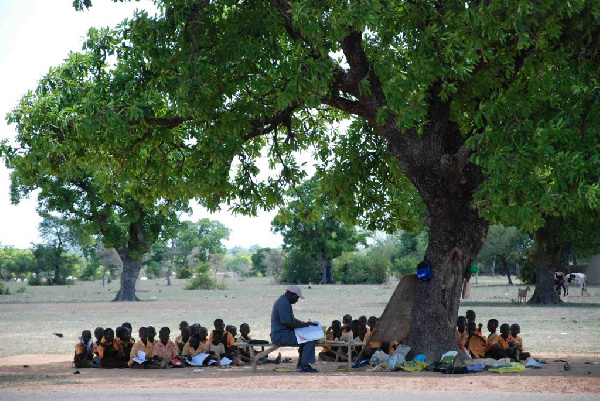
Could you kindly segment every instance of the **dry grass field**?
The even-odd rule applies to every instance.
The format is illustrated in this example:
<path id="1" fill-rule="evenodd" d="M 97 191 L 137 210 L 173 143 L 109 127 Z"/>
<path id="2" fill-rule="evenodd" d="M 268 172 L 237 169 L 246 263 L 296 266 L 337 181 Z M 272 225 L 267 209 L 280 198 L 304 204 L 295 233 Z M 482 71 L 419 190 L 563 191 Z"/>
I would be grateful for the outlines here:
<path id="1" fill-rule="evenodd" d="M 227 289 L 210 291 L 183 291 L 184 280 L 174 280 L 173 286 L 167 286 L 165 280 L 140 281 L 137 286 L 138 295 L 143 302 L 129 303 L 110 303 L 118 288 L 118 281 L 102 287 L 102 282 L 79 282 L 72 286 L 38 287 L 27 287 L 25 293 L 15 293 L 20 283 L 9 283 L 12 295 L 0 296 L 0 357 L 25 354 L 71 354 L 78 335 L 85 329 L 93 330 L 96 326 L 115 327 L 126 321 L 132 323 L 135 332 L 141 325 L 168 326 L 175 332 L 180 321 L 197 322 L 210 329 L 215 318 L 223 318 L 227 324 L 250 323 L 253 338 L 268 338 L 271 306 L 283 290 L 283 286 L 275 285 L 270 279 L 260 278 L 245 279 L 225 278 Z M 471 299 L 462 303 L 460 313 L 473 308 L 484 327 L 488 318 L 496 318 L 502 323 L 520 323 L 526 347 L 535 354 L 558 355 L 562 354 L 600 356 L 600 347 L 597 342 L 600 325 L 600 287 L 589 287 L 589 296 L 569 295 L 561 306 L 533 306 L 516 303 L 517 289 L 523 287 L 516 281 L 514 286 L 507 286 L 505 277 L 482 277 L 472 286 Z M 319 320 L 328 323 L 348 312 L 355 318 L 361 315 L 381 315 L 397 283 L 393 281 L 384 285 L 355 285 L 302 286 L 307 297 L 294 307 L 297 318 Z M 62 333 L 64 337 L 59 338 L 51 333 Z M 572 288 L 571 293 L 580 293 Z"/>

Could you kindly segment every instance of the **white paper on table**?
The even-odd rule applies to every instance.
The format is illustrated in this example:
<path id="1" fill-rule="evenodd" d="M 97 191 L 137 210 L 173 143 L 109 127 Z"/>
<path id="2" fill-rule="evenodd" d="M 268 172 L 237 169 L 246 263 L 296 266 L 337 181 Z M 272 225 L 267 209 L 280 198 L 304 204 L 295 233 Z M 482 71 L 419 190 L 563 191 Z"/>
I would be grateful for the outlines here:
<path id="1" fill-rule="evenodd" d="M 317 321 L 314 321 L 319 325 L 315 326 L 312 326 L 300 328 L 296 328 L 295 330 L 296 337 L 298 344 L 302 344 L 311 341 L 316 341 L 324 338 L 324 335 L 321 323 Z"/>
<path id="2" fill-rule="evenodd" d="M 137 356 L 132 358 L 132 360 L 140 364 L 146 362 L 146 353 L 143 351 L 142 350 L 138 350 L 138 354 Z"/>
<path id="3" fill-rule="evenodd" d="M 186 360 L 189 365 L 196 366 L 202 366 L 203 363 L 206 358 L 209 357 L 209 354 L 205 353 L 201 353 L 196 355 L 190 360 Z"/>

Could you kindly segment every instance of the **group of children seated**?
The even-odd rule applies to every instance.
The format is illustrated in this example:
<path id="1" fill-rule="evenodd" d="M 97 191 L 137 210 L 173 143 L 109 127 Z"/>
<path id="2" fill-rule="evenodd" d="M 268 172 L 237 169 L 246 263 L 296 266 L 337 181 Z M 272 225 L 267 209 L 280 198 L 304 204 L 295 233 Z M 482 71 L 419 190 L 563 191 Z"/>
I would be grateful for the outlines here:
<path id="1" fill-rule="evenodd" d="M 215 364 L 220 367 L 222 358 L 228 357 L 236 366 L 244 365 L 250 360 L 248 349 L 234 346 L 235 342 L 245 342 L 249 341 L 250 326 L 246 323 L 240 324 L 240 335 L 236 339 L 237 331 L 235 326 L 225 325 L 222 319 L 215 319 L 214 328 L 209 334 L 207 329 L 199 324 L 189 325 L 186 321 L 182 321 L 179 326 L 180 333 L 173 342 L 169 339 L 171 334 L 169 327 L 162 327 L 159 331 L 157 340 L 155 328 L 151 326 L 138 328 L 139 341 L 135 341 L 131 336 L 132 328 L 131 323 L 124 323 L 114 331 L 110 328 L 97 327 L 94 331 L 95 341 L 92 337 L 90 330 L 84 330 L 75 348 L 74 365 L 78 368 L 122 368 L 145 369 L 166 368 L 176 366 L 184 366 L 186 361 L 190 361 L 199 354 L 207 354 L 201 365 Z"/>
<path id="2" fill-rule="evenodd" d="M 530 353 L 524 350 L 522 338 L 519 336 L 520 332 L 520 325 L 516 323 L 510 325 L 506 323 L 502 324 L 499 329 L 500 333 L 497 333 L 499 322 L 495 319 L 490 319 L 487 324 L 487 328 L 490 334 L 487 337 L 482 334 L 482 324 L 476 324 L 476 313 L 472 310 L 467 310 L 464 316 L 459 316 L 457 322 L 457 327 L 455 333 L 455 339 L 458 346 L 463 348 L 474 358 L 492 358 L 496 359 L 509 358 L 516 361 L 529 359 Z"/>
<path id="3" fill-rule="evenodd" d="M 379 319 L 374 316 L 368 318 L 364 315 L 354 320 L 351 315 L 347 314 L 343 316 L 341 323 L 339 320 L 333 320 L 330 327 L 326 330 L 325 340 L 332 342 L 336 341 L 345 342 L 363 342 L 366 344 L 364 348 L 359 346 L 352 347 L 351 355 L 354 359 L 362 352 L 365 357 L 370 357 L 377 349 L 381 349 L 388 353 L 392 353 L 397 342 L 386 343 L 369 341 L 372 333 Z M 343 361 L 348 359 L 347 353 L 340 347 L 331 346 L 322 348 L 318 355 L 319 359 L 325 361 Z"/>

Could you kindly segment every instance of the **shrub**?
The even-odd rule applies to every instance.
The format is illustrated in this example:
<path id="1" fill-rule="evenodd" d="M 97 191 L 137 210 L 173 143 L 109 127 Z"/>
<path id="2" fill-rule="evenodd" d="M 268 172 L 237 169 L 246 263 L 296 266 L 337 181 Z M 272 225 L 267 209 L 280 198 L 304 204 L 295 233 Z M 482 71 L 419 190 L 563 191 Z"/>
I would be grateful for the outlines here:
<path id="1" fill-rule="evenodd" d="M 320 269 L 316 260 L 309 255 L 309 254 L 296 249 L 293 249 L 286 255 L 283 266 L 282 277 L 283 281 L 296 284 L 303 284 L 311 282 L 315 282 L 319 280 L 320 273 Z"/>
<path id="2" fill-rule="evenodd" d="M 185 267 L 181 267 L 176 273 L 176 277 L 179 279 L 188 279 L 192 277 L 192 272 L 189 268 Z"/>
<path id="3" fill-rule="evenodd" d="M 15 291 L 18 293 L 24 293 L 26 290 L 26 286 L 21 286 Z"/>
<path id="4" fill-rule="evenodd" d="M 390 262 L 387 256 L 383 253 L 379 252 L 376 249 L 365 254 L 357 253 L 348 254 L 336 264 L 336 269 L 335 276 L 344 284 L 380 284 L 387 282 L 387 276 L 390 266 Z"/>
<path id="5" fill-rule="evenodd" d="M 217 285 L 216 281 L 206 274 L 200 274 L 192 278 L 187 280 L 186 284 L 184 287 L 185 290 L 200 290 L 198 289 L 207 290 L 216 289 Z"/>
<path id="6" fill-rule="evenodd" d="M 0 295 L 10 295 L 10 291 L 8 287 L 2 282 L 0 282 Z"/>

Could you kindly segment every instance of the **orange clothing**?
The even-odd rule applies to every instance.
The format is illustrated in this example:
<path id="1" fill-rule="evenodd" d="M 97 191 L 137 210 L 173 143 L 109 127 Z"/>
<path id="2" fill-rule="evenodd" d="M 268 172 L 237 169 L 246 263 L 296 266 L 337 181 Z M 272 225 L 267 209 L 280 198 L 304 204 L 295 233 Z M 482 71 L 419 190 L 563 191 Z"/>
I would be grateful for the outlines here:
<path id="1" fill-rule="evenodd" d="M 486 348 L 486 340 L 482 336 L 476 335 L 472 335 L 468 340 L 468 345 L 467 349 L 471 355 L 475 358 L 481 358 L 485 356 Z"/>
<path id="2" fill-rule="evenodd" d="M 500 335 L 499 335 L 493 339 L 490 343 L 489 347 L 491 348 L 493 345 L 498 344 L 504 349 L 508 349 L 510 347 L 509 342 L 509 338 L 505 339 Z"/>
<path id="3" fill-rule="evenodd" d="M 232 334 L 226 331 L 224 331 L 224 335 L 226 339 L 226 345 L 225 343 L 226 348 L 228 348 L 233 347 L 235 342 L 234 338 Z M 212 331 L 211 332 L 208 341 L 213 341 L 213 334 L 214 330 Z"/>
<path id="4" fill-rule="evenodd" d="M 523 342 L 522 337 L 518 335 L 517 336 L 515 339 L 512 335 L 513 334 L 509 334 L 509 338 L 508 336 L 509 341 L 512 341 L 520 345 L 520 351 L 524 351 Z"/>
<path id="5" fill-rule="evenodd" d="M 164 358 L 166 357 L 173 358 L 177 357 L 178 353 L 175 346 L 172 341 L 168 341 L 166 345 L 161 343 L 163 342 L 159 341 L 153 346 L 152 355 Z"/>
<path id="6" fill-rule="evenodd" d="M 458 346 L 459 345 L 460 345 L 464 347 L 466 343 L 468 338 L 468 334 L 466 331 L 462 333 L 460 333 L 457 329 L 455 332 L 455 340 Z"/>
<path id="7" fill-rule="evenodd" d="M 123 352 L 123 348 L 121 344 L 117 339 L 113 339 L 111 343 L 112 344 L 112 348 L 116 350 L 118 352 L 119 356 L 119 357 L 124 356 Z M 105 339 L 103 339 L 99 347 L 98 348 L 98 354 L 101 360 L 104 358 L 105 348 L 107 344 Z"/>
<path id="8" fill-rule="evenodd" d="M 493 333 L 492 333 L 488 336 L 486 344 L 486 348 L 485 350 L 486 352 L 490 350 L 491 345 L 495 338 L 499 336 L 500 335 L 496 332 L 495 332 Z"/>
<path id="9" fill-rule="evenodd" d="M 476 328 L 475 333 L 476 334 L 480 336 L 483 336 L 482 330 L 480 328 Z"/>
<path id="10" fill-rule="evenodd" d="M 82 343 L 80 342 L 76 344 L 75 349 L 75 354 L 79 355 L 80 354 L 88 352 L 86 346 Z"/>
<path id="11" fill-rule="evenodd" d="M 152 355 L 154 344 L 154 343 L 149 340 L 148 339 L 146 344 L 145 346 L 141 340 L 138 340 L 133 346 L 130 353 L 130 359 L 127 365 L 131 367 L 134 362 L 132 359 L 133 357 L 137 357 L 138 353 L 138 351 L 142 351 L 146 353 L 146 357 L 147 359 L 151 359 L 153 355 Z"/>
<path id="12" fill-rule="evenodd" d="M 99 355 L 99 350 L 98 352 L 99 345 L 95 340 L 92 345 L 92 355 Z"/>
<path id="13" fill-rule="evenodd" d="M 208 341 L 206 340 L 203 342 L 201 341 L 198 347 L 199 348 L 194 349 L 190 344 L 189 342 L 185 344 L 182 353 L 183 356 L 188 356 L 193 357 L 199 354 L 204 353 L 208 353 L 207 346 Z"/>

